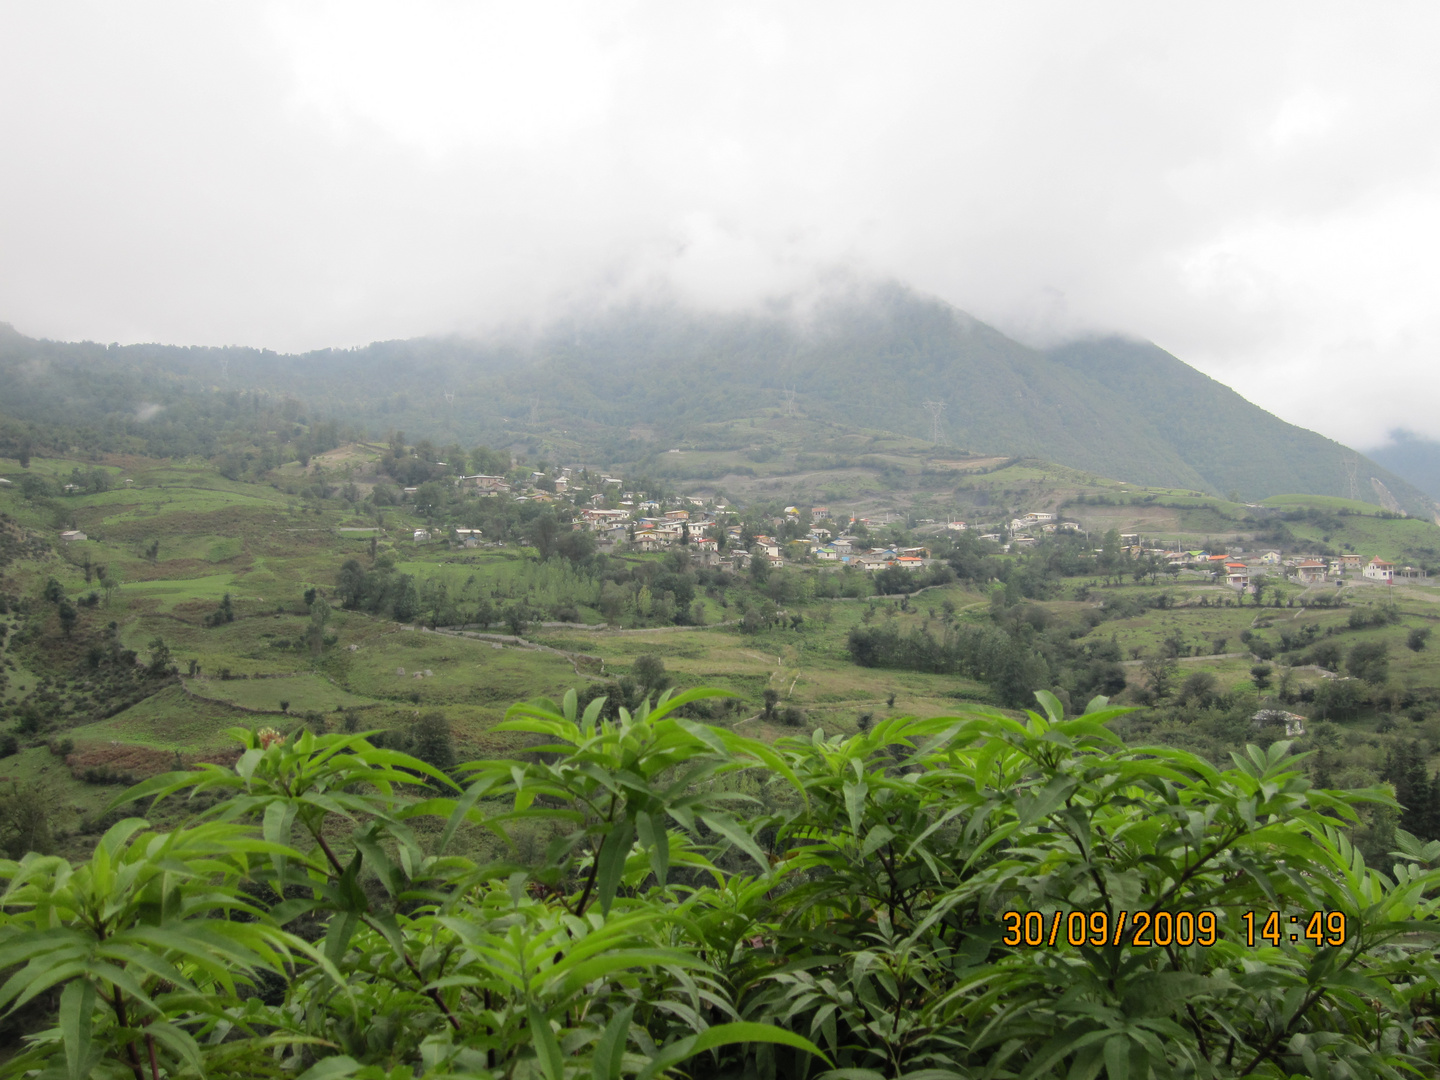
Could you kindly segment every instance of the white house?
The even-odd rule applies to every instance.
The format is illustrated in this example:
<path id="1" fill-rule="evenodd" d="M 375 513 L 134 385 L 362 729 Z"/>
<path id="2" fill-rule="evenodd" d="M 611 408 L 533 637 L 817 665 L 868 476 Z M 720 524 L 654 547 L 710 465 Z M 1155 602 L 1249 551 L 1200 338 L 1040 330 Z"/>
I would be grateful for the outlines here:
<path id="1" fill-rule="evenodd" d="M 418 529 L 414 531 L 413 540 L 417 543 L 430 541 L 432 538 L 431 533 L 425 529 Z"/>
<path id="2" fill-rule="evenodd" d="M 1281 555 L 1276 551 L 1270 551 L 1260 556 L 1259 561 L 1262 565 L 1279 565 L 1281 562 Z"/>
<path id="3" fill-rule="evenodd" d="M 83 541 L 88 539 L 87 535 L 81 531 L 77 530 L 69 530 L 61 532 L 60 537 L 64 542 Z"/>
<path id="4" fill-rule="evenodd" d="M 1362 570 L 1363 576 L 1368 579 L 1389 583 L 1393 583 L 1395 572 L 1394 564 L 1374 557 Z"/>

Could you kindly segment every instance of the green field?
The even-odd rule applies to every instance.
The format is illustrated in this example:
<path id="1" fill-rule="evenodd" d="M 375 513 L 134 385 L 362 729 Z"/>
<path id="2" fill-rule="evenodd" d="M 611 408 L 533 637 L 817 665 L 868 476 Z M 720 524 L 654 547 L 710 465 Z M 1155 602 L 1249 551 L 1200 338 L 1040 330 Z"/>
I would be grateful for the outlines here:
<path id="1" fill-rule="evenodd" d="M 601 580 L 561 559 L 542 563 L 528 546 L 468 550 L 410 541 L 422 519 L 396 507 L 364 516 L 335 499 L 300 498 L 285 487 L 305 479 L 297 465 L 286 466 L 273 486 L 225 480 L 208 465 L 130 461 L 104 467 L 135 482 L 106 492 L 31 500 L 13 487 L 0 490 L 0 507 L 20 553 L 3 568 L 4 587 L 38 614 L 0 616 L 7 633 L 0 701 L 13 722 L 26 707 L 76 701 L 67 717 L 103 713 L 106 700 L 86 658 L 99 647 L 131 650 L 143 665 L 160 638 L 181 677 L 113 716 L 27 737 L 0 771 L 48 791 L 74 822 L 100 809 L 105 785 L 84 783 L 45 747 L 61 735 L 73 740 L 78 761 L 115 761 L 139 772 L 226 751 L 229 727 L 359 724 L 361 729 L 404 730 L 423 710 L 443 710 L 463 753 L 508 753 L 524 744 L 490 731 L 513 702 L 633 676 L 641 656 L 658 657 L 674 686 L 709 685 L 734 693 L 738 704 L 714 719 L 769 738 L 801 730 L 855 731 L 863 718 L 902 712 L 933 716 L 1001 700 L 987 680 L 854 664 L 845 645 L 852 628 L 868 626 L 942 635 L 947 619 L 978 626 L 990 623 L 992 581 L 928 589 L 901 606 L 897 598 L 815 600 L 812 579 L 782 604 L 787 620 L 754 634 L 740 631 L 741 612 L 765 594 L 745 579 L 694 591 L 708 625 L 610 629 L 598 610 Z M 933 456 L 923 443 L 838 434 L 794 472 L 799 445 L 773 420 L 754 430 L 781 443 L 779 459 L 756 462 L 739 449 L 687 452 L 676 458 L 751 471 L 726 488 L 761 495 L 765 484 L 783 484 L 767 497 L 894 518 L 921 543 L 936 532 L 916 519 L 1004 520 L 1028 509 L 1057 509 L 1098 539 L 1110 528 L 1189 546 L 1269 548 L 1263 537 L 1283 522 L 1292 552 L 1318 548 L 1440 563 L 1440 529 L 1424 520 L 1376 515 L 1376 507 L 1331 499 L 1284 497 L 1255 508 L 1180 489 L 1144 489 L 1043 462 Z M 1390 707 L 1351 717 L 1340 732 L 1348 767 L 1372 777 L 1392 739 L 1413 738 L 1440 753 L 1440 685 L 1430 651 L 1407 648 L 1409 632 L 1440 622 L 1440 589 L 1349 585 L 1341 609 L 1303 606 L 1334 590 L 1277 583 L 1266 596 L 1294 606 L 1237 606 L 1233 592 L 1187 572 L 1175 580 L 1102 586 L 1095 574 L 1056 580 L 1043 598 L 1022 604 L 1045 609 L 1042 632 L 1084 648 L 1116 649 L 1132 697 L 1146 686 L 1145 657 L 1177 648 L 1177 682 L 1202 671 L 1237 702 L 1259 701 L 1245 633 L 1282 651 L 1281 633 L 1342 646 L 1378 641 L 1388 649 Z M 506 641 L 499 622 L 485 635 L 437 632 L 334 605 L 317 646 L 304 593 L 313 587 L 332 601 L 338 567 L 351 557 L 367 568 L 384 560 L 427 596 L 442 584 L 463 621 L 483 600 L 497 610 L 520 600 L 542 613 L 568 604 L 589 627 L 528 625 L 528 646 Z M 40 593 L 53 577 L 79 614 L 69 639 Z M 1338 676 L 1301 665 L 1288 678 L 1292 692 L 1313 695 Z M 610 571 L 651 572 L 665 556 L 611 556 Z M 60 479 L 92 463 L 51 459 L 32 464 L 37 474 Z M 1397 621 L 1353 629 L 1351 613 L 1377 611 L 1393 605 Z M 1167 720 L 1147 731 L 1183 745 L 1195 732 Z M 374 459 L 374 450 L 352 449 L 334 458 L 354 469 Z M 90 535 L 85 543 L 61 544 L 57 532 L 75 524 Z M 235 621 L 210 624 L 225 595 L 230 595 Z M 1125 618 L 1107 612 L 1127 602 L 1141 606 Z M 1158 593 L 1171 594 L 1166 607 L 1144 606 Z M 821 468 L 825 453 L 845 460 Z"/>

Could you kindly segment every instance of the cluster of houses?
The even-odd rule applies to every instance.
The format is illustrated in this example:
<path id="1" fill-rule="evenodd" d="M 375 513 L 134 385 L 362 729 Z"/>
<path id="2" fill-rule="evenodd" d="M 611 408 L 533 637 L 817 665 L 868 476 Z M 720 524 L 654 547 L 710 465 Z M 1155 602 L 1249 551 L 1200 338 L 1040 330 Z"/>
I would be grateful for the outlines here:
<path id="1" fill-rule="evenodd" d="M 1347 554 L 1326 558 L 1307 556 L 1284 558 L 1276 550 L 1245 558 L 1237 554 L 1211 554 L 1202 550 L 1174 552 L 1155 549 L 1146 552 L 1164 560 L 1169 565 L 1189 569 L 1208 570 L 1217 581 L 1223 579 L 1230 587 L 1242 590 L 1250 586 L 1252 577 L 1261 574 L 1278 574 L 1305 585 L 1357 579 L 1387 584 L 1399 581 L 1420 581 L 1426 579 L 1423 570 L 1408 566 L 1400 566 L 1377 557 L 1366 560 L 1358 554 Z"/>
<path id="2" fill-rule="evenodd" d="M 874 572 L 892 565 L 917 571 L 926 565 L 930 554 L 926 548 L 873 548 L 848 535 L 835 536 L 830 529 L 814 525 L 801 537 L 785 541 L 769 535 L 757 535 L 748 549 L 742 548 L 744 534 L 741 526 L 723 526 L 725 549 L 722 554 L 720 538 L 722 530 L 713 511 L 704 508 L 699 500 L 689 499 L 693 509 L 677 509 L 637 518 L 624 509 L 587 508 L 581 511 L 579 526 L 599 533 L 603 542 L 627 543 L 640 552 L 664 551 L 678 545 L 688 546 L 693 557 L 708 564 L 744 570 L 753 558 L 763 558 L 777 566 L 790 559 L 813 557 L 817 560 L 852 565 Z M 829 510 L 825 507 L 811 507 L 810 519 L 828 520 Z M 786 507 L 786 517 L 798 522 L 801 513 L 794 507 Z M 640 504 L 645 507 L 659 509 L 655 504 Z"/>

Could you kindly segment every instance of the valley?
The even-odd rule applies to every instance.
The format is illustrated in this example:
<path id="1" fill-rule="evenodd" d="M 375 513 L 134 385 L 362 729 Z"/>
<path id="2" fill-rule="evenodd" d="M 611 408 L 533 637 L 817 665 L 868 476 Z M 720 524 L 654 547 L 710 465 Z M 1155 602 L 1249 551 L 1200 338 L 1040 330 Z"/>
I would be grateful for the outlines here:
<path id="1" fill-rule="evenodd" d="M 1332 783 L 1358 787 L 1393 777 L 1397 757 L 1421 751 L 1424 777 L 1440 764 L 1440 688 L 1427 636 L 1440 615 L 1440 527 L 1335 497 L 1279 496 L 1250 506 L 1183 489 L 1144 487 L 1032 459 L 956 454 L 883 433 L 834 434 L 820 447 L 811 424 L 775 412 L 743 426 L 768 454 L 701 451 L 662 455 L 646 476 L 515 459 L 503 472 L 504 493 L 480 495 L 459 465 L 429 466 L 413 447 L 354 442 L 276 467 L 262 479 L 227 479 L 208 461 L 116 457 L 0 459 L 0 511 L 5 521 L 3 717 L 18 741 L 0 776 L 40 792 L 66 845 L 79 851 L 122 785 L 162 770 L 226 755 L 234 726 L 391 731 L 402 744 L 421 714 L 443 713 L 460 760 L 524 749 L 495 728 L 512 702 L 578 691 L 632 704 L 665 687 L 713 686 L 737 695 L 696 715 L 766 741 L 814 729 L 850 734 L 892 715 L 940 716 L 972 704 L 1022 709 L 1035 689 L 1052 690 L 1075 711 L 1097 693 L 1144 708 L 1117 723 L 1129 741 L 1159 740 L 1212 758 L 1285 735 L 1252 720 L 1267 709 L 1307 719 L 1297 743 Z M 1380 814 L 1358 841 L 1378 853 L 1401 818 Z M 1358 565 L 1379 558 L 1417 577 L 1377 584 Z M 1345 664 L 1359 646 L 1379 654 L 1380 675 Z M 974 658 L 983 646 L 1020 659 L 1004 670 Z M 1319 560 L 1325 580 L 1303 581 L 1294 564 Z M 915 569 L 900 569 L 899 550 L 914 550 Z"/>

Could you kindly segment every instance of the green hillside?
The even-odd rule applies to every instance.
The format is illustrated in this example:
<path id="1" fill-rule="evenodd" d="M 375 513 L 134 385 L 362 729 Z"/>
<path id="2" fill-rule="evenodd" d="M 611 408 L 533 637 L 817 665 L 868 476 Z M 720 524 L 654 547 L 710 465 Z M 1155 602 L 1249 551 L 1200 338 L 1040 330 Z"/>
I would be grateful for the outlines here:
<path id="1" fill-rule="evenodd" d="M 4 413 L 83 448 L 216 456 L 237 440 L 302 438 L 321 416 L 355 436 L 380 436 L 395 429 L 442 444 L 487 444 L 545 457 L 619 465 L 674 449 L 757 458 L 766 448 L 735 423 L 775 415 L 820 425 L 818 443 L 797 452 L 840 454 L 831 436 L 865 430 L 928 441 L 932 429 L 925 401 L 942 402 L 941 449 L 1044 459 L 1146 485 L 1191 489 L 1248 502 L 1287 492 L 1348 497 L 1429 517 L 1435 508 L 1427 496 L 1397 476 L 1331 440 L 1282 421 L 1152 345 L 1110 337 L 1045 352 L 1029 348 L 943 303 L 891 285 L 819 309 L 803 322 L 784 313 L 713 315 L 666 307 L 630 308 L 504 340 L 419 339 L 291 356 L 243 348 L 114 347 L 34 341 L 12 331 L 0 332 L 0 376 L 7 386 Z M 0 448 L 21 438 L 25 424 L 0 424 Z"/>

